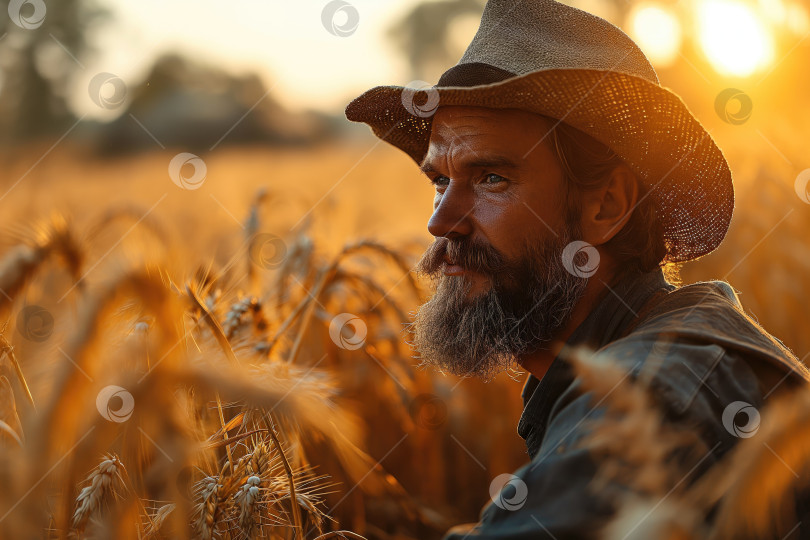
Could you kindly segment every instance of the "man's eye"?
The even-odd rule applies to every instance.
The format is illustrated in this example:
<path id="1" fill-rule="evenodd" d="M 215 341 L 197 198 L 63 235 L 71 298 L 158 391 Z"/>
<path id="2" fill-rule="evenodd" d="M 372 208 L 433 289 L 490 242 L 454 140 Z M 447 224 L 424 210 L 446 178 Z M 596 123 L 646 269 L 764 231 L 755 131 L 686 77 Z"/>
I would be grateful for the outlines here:
<path id="1" fill-rule="evenodd" d="M 431 183 L 435 185 L 436 186 L 445 186 L 449 184 L 449 178 L 445 176 L 437 176 L 431 179 Z"/>
<path id="2" fill-rule="evenodd" d="M 506 178 L 494 173 L 488 173 L 484 178 L 483 183 L 488 184 L 494 184 L 506 181 Z"/>

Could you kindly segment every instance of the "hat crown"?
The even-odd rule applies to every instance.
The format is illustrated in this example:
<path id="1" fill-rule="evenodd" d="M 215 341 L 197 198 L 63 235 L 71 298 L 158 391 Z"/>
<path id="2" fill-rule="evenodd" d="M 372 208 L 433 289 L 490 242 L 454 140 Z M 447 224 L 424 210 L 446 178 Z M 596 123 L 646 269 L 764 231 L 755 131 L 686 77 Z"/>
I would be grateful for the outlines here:
<path id="1" fill-rule="evenodd" d="M 637 44 L 620 29 L 602 18 L 554 0 L 489 0 L 484 9 L 478 31 L 456 66 L 471 64 L 484 64 L 519 75 L 541 70 L 570 68 L 618 71 L 645 78 L 656 84 L 660 84 L 655 70 Z"/>
<path id="2" fill-rule="evenodd" d="M 674 262 L 691 261 L 716 249 L 728 230 L 734 205 L 734 191 L 729 165 L 719 147 L 677 94 L 660 84 L 655 71 L 639 47 L 620 29 L 600 18 L 553 0 L 489 0 L 485 7 L 480 27 L 458 64 L 445 71 L 436 86 L 427 90 L 428 102 L 416 106 L 413 87 L 376 86 L 353 100 L 346 108 L 347 119 L 368 123 L 376 136 L 406 152 L 417 163 L 422 163 L 429 149 L 433 114 L 444 105 L 523 110 L 561 121 L 611 148 L 641 178 L 655 204 L 667 252 L 664 260 Z"/>

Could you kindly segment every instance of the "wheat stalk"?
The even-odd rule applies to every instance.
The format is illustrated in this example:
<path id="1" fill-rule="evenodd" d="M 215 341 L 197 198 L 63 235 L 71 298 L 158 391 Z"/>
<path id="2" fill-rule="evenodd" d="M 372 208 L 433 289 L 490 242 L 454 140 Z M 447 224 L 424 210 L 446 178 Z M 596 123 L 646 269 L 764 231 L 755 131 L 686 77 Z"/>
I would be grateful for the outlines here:
<path id="1" fill-rule="evenodd" d="M 685 428 L 676 428 L 665 422 L 659 404 L 655 402 L 649 384 L 654 358 L 645 363 L 640 374 L 635 378 L 606 352 L 594 354 L 584 346 L 561 352 L 572 364 L 582 385 L 582 391 L 592 393 L 591 402 L 606 409 L 605 415 L 578 444 L 589 450 L 600 465 L 591 489 L 606 496 L 619 495 L 617 516 L 605 527 L 605 539 L 683 538 L 686 530 L 692 531 L 699 527 L 700 513 L 682 504 L 679 496 L 685 489 L 677 490 L 680 482 L 696 462 L 708 452 L 706 446 L 695 433 Z M 621 492 L 614 493 L 620 485 Z M 680 461 L 672 460 L 676 455 Z"/>
<path id="2" fill-rule="evenodd" d="M 0 316 L 4 315 L 10 309 L 14 299 L 36 273 L 42 264 L 52 256 L 57 256 L 63 262 L 71 276 L 77 280 L 83 259 L 83 252 L 75 238 L 66 220 L 60 216 L 54 216 L 51 222 L 39 228 L 33 238 L 28 240 L 26 244 L 18 245 L 7 254 L 0 262 L 0 289 L 4 294 L 0 295 Z"/>
<path id="3" fill-rule="evenodd" d="M 257 523 L 256 514 L 261 502 L 261 489 L 260 491 L 261 480 L 259 476 L 254 475 L 247 477 L 247 480 L 237 493 L 235 497 L 236 503 L 239 509 L 238 523 L 243 533 L 249 538 L 254 538 L 257 532 Z"/>
<path id="4" fill-rule="evenodd" d="M 201 311 L 203 319 L 208 325 L 226 356 L 234 365 L 239 363 L 222 329 L 218 322 L 204 303 L 199 298 L 190 285 L 186 285 L 186 291 L 188 296 L 192 301 L 196 309 Z M 229 465 L 233 474 L 233 459 L 228 441 L 228 430 L 225 428 L 226 424 L 221 399 L 217 391 L 215 394 L 219 418 L 222 428 L 222 432 Z"/>
<path id="5" fill-rule="evenodd" d="M 233 469 L 232 474 L 226 475 L 227 464 L 223 467 L 218 476 L 210 476 L 205 478 L 198 483 L 195 489 L 199 501 L 196 506 L 195 530 L 197 530 L 202 538 L 207 540 L 212 538 L 217 527 L 223 518 L 227 517 L 230 512 L 233 502 L 232 497 L 240 485 L 244 484 L 245 480 L 246 460 L 239 460 Z"/>
<path id="6" fill-rule="evenodd" d="M 5 376 L 0 376 L 0 430 L 4 433 L 20 446 L 22 446 L 24 437 L 22 428 L 19 417 L 17 413 L 16 404 L 11 384 Z"/>
<path id="7" fill-rule="evenodd" d="M 33 397 L 28 384 L 24 376 L 19 362 L 14 352 L 13 346 L 7 341 L 4 334 L 5 328 L 0 332 L 0 360 L 4 354 L 8 357 L 12 364 L 22 387 L 25 392 L 28 399 L 34 409 L 36 409 Z"/>
<path id="8" fill-rule="evenodd" d="M 275 431 L 271 418 L 264 412 L 263 417 L 271 438 L 279 455 L 287 477 L 289 484 L 290 495 L 293 502 L 291 505 L 296 529 L 301 540 L 305 538 L 303 531 L 303 523 L 301 518 L 300 509 L 297 503 L 296 488 L 293 472 L 283 448 Z"/>
<path id="9" fill-rule="evenodd" d="M 213 537 L 213 532 L 216 525 L 216 520 L 221 511 L 219 507 L 220 499 L 219 497 L 222 487 L 219 483 L 219 478 L 215 476 L 202 479 L 198 491 L 200 500 L 198 506 L 195 530 L 199 532 L 201 539 L 209 539 Z"/>
<path id="10" fill-rule="evenodd" d="M 251 313 L 253 319 L 253 323 L 257 330 L 262 331 L 266 327 L 267 323 L 264 319 L 262 313 L 261 304 L 257 298 L 253 297 L 246 297 L 231 306 L 225 317 L 223 328 L 226 338 L 231 341 L 240 326 L 246 313 Z"/>
<path id="11" fill-rule="evenodd" d="M 740 440 L 724 459 L 698 480 L 687 496 L 696 507 L 707 511 L 720 502 L 710 539 L 752 539 L 776 536 L 784 537 L 796 524 L 794 496 L 810 484 L 810 387 L 804 385 L 792 391 L 773 397 L 769 405 L 762 410 L 759 428 L 754 436 Z"/>
<path id="12" fill-rule="evenodd" d="M 144 532 L 144 540 L 151 538 L 160 538 L 160 530 L 168 517 L 176 510 L 176 504 L 172 503 L 168 503 L 160 507 L 151 515 L 147 514 L 149 522 L 145 531 Z"/>
<path id="13" fill-rule="evenodd" d="M 326 540 L 330 538 L 346 538 L 356 540 L 366 540 L 366 538 L 360 535 L 350 531 L 344 530 L 340 530 L 338 531 L 332 531 L 318 536 L 313 540 Z"/>
<path id="14" fill-rule="evenodd" d="M 117 456 L 110 453 L 90 474 L 85 481 L 89 484 L 83 488 L 76 499 L 76 508 L 73 514 L 72 527 L 77 533 L 82 533 L 86 527 L 87 521 L 93 514 L 100 510 L 105 503 L 116 496 L 116 489 L 124 486 L 122 475 L 124 469 L 123 465 Z"/>

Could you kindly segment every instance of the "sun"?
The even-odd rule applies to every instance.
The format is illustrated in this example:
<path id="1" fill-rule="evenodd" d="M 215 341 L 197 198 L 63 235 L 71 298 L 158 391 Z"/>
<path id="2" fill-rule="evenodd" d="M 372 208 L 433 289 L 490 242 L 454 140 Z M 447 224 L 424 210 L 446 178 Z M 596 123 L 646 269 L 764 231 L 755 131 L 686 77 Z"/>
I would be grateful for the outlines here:
<path id="1" fill-rule="evenodd" d="M 630 22 L 630 31 L 633 37 L 652 63 L 660 67 L 668 66 L 674 61 L 678 54 L 681 44 L 681 28 L 680 23 L 675 15 L 665 7 L 654 3 L 642 2 L 634 6 L 629 15 Z"/>
<path id="2" fill-rule="evenodd" d="M 701 0 L 697 3 L 698 37 L 702 50 L 716 70 L 724 75 L 745 77 L 761 70 L 772 62 L 773 54 L 773 39 L 768 28 L 749 5 L 736 0 Z"/>

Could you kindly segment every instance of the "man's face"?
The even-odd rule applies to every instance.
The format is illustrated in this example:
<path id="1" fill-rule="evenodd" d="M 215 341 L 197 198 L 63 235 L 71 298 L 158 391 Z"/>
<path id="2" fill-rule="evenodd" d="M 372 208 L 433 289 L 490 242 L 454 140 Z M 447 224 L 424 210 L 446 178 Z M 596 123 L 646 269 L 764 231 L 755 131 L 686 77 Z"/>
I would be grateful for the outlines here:
<path id="1" fill-rule="evenodd" d="M 457 374 L 488 376 L 512 364 L 519 355 L 542 348 L 567 321 L 576 302 L 581 298 L 586 282 L 566 272 L 560 256 L 564 247 L 578 236 L 578 218 L 566 210 L 566 188 L 562 171 L 545 135 L 553 122 L 545 117 L 518 110 L 471 107 L 440 107 L 434 116 L 429 148 L 421 168 L 435 186 L 434 210 L 427 227 L 436 238 L 416 269 L 434 280 L 437 292 L 418 311 L 413 324 L 414 344 L 425 362 Z"/>

